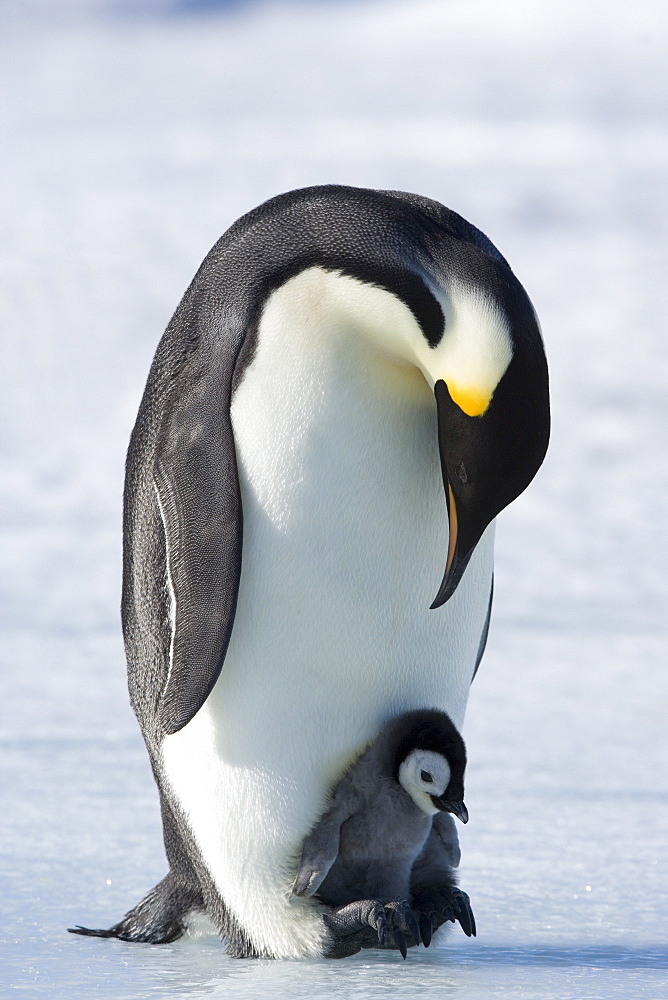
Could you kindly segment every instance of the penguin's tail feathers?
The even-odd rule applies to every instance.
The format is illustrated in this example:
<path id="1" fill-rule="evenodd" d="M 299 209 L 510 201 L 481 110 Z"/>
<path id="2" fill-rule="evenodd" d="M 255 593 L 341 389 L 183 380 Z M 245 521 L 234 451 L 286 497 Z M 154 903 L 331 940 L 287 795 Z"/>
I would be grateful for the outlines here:
<path id="1" fill-rule="evenodd" d="M 120 940 L 139 943 L 163 944 L 169 943 L 181 937 L 185 930 L 183 920 L 191 911 L 204 908 L 201 890 L 180 881 L 170 872 L 159 884 L 120 921 L 108 929 L 98 929 L 88 928 L 78 925 L 67 930 L 71 933 L 86 936 L 104 938 L 116 938 Z"/>
<path id="2" fill-rule="evenodd" d="M 68 932 L 79 935 L 106 938 L 117 937 L 121 939 L 125 939 L 123 932 L 123 928 L 124 920 L 108 929 L 99 929 L 89 928 L 78 925 L 72 928 L 67 928 Z"/>

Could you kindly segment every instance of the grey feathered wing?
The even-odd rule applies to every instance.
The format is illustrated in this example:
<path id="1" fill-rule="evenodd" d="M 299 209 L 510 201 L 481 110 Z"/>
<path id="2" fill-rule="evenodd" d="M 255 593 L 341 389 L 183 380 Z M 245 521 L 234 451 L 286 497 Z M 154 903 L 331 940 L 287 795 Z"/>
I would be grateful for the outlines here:
<path id="1" fill-rule="evenodd" d="M 165 532 L 167 572 L 171 606 L 172 626 L 169 671 L 160 709 L 162 727 L 167 734 L 175 733 L 190 721 L 203 704 L 216 682 L 227 650 L 235 615 L 241 562 L 242 513 L 228 402 L 210 391 L 212 387 L 196 383 L 180 398 L 163 426 L 154 468 L 154 480 Z"/>
<path id="2" fill-rule="evenodd" d="M 244 323 L 218 298 L 222 292 L 213 288 L 212 265 L 206 261 L 176 312 L 156 352 L 128 452 L 125 501 L 123 615 L 131 695 L 146 737 L 153 742 L 182 729 L 201 708 L 220 674 L 233 627 L 241 568 L 242 512 L 230 408 L 234 374 L 244 340 Z"/>

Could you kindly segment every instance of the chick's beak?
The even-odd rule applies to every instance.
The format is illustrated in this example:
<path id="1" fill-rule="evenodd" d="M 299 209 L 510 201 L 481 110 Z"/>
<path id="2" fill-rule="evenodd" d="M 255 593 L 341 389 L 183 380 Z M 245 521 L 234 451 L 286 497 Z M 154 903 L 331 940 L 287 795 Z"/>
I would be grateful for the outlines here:
<path id="1" fill-rule="evenodd" d="M 443 798 L 431 795 L 432 803 L 440 810 L 449 812 L 456 816 L 463 824 L 467 823 L 469 818 L 468 811 L 463 800 L 447 800 Z"/>

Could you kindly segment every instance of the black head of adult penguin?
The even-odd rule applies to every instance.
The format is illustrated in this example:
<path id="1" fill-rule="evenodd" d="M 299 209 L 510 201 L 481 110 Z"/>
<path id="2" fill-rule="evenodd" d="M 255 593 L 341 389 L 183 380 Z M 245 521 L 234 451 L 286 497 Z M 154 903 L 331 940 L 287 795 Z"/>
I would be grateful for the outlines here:
<path id="1" fill-rule="evenodd" d="M 454 594 L 477 544 L 486 528 L 499 513 L 526 489 L 542 464 L 547 450 L 550 432 L 550 415 L 547 365 L 540 331 L 534 310 L 523 288 L 505 263 L 497 268 L 496 280 L 487 284 L 486 293 L 492 292 L 507 320 L 512 348 L 512 359 L 490 398 L 473 399 L 470 406 L 455 401 L 445 379 L 436 380 L 434 390 L 437 404 L 439 451 L 449 519 L 449 540 L 446 567 L 442 583 L 431 607 L 438 608 Z"/>
<path id="2" fill-rule="evenodd" d="M 412 249 L 415 255 L 410 269 L 418 273 L 420 294 L 405 295 L 405 278 L 390 289 L 410 307 L 421 329 L 420 344 L 412 340 L 413 357 L 434 391 L 437 405 L 438 440 L 450 531 L 444 578 L 431 608 L 438 608 L 453 596 L 482 534 L 495 517 L 529 485 L 544 460 L 550 436 L 549 380 L 545 351 L 537 317 L 528 295 L 500 252 L 483 233 L 452 211 L 421 196 L 387 192 L 416 208 L 422 217 Z"/>

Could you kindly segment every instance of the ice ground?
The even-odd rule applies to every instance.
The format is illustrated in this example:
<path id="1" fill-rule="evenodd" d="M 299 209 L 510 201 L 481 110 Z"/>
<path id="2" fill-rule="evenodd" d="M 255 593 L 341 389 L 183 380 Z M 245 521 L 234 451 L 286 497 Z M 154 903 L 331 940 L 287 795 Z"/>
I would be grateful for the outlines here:
<path id="1" fill-rule="evenodd" d="M 665 11 L 653 2 L 476 0 L 439 2 L 214 6 L 168 0 L 13 1 L 4 10 L 5 111 L 3 348 L 2 679 L 2 982 L 29 997 L 259 997 L 429 996 L 562 998 L 668 997 L 666 834 L 668 825 L 666 621 L 666 249 Z M 123 453 L 152 352 L 165 323 L 206 250 L 238 214 L 281 189 L 331 180 L 421 191 L 459 210 L 494 238 L 526 285 L 542 318 L 552 368 L 555 426 L 549 461 L 530 491 L 502 517 L 498 534 L 497 602 L 488 655 L 472 690 L 466 732 L 470 755 L 462 882 L 473 898 L 480 929 L 476 942 L 454 934 L 443 951 L 412 953 L 404 966 L 395 956 L 361 956 L 344 963 L 233 962 L 206 936 L 155 949 L 69 937 L 63 928 L 76 922 L 102 925 L 115 919 L 164 873 L 156 795 L 125 691 L 117 609 L 120 559 L 119 506 Z"/>

